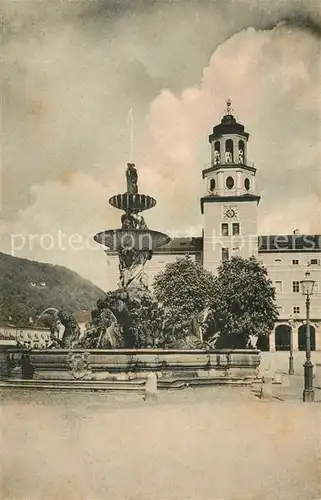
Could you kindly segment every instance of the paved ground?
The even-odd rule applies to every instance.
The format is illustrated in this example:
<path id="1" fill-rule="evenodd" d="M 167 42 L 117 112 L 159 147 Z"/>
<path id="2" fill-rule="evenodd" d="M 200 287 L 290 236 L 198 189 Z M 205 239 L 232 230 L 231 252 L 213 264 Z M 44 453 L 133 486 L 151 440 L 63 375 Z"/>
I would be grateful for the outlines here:
<path id="1" fill-rule="evenodd" d="M 284 403 L 275 398 L 272 402 L 260 401 L 249 389 L 220 387 L 161 393 L 157 403 L 145 403 L 139 395 L 107 395 L 103 393 L 76 393 L 18 392 L 4 396 L 1 415 L 2 441 L 1 445 L 2 465 L 1 499 L 6 500 L 214 500 L 313 500 L 321 499 L 321 463 L 320 440 L 321 404 L 303 404 L 300 400 L 302 380 L 297 366 L 298 375 L 292 378 L 291 395 Z M 282 365 L 279 356 L 276 361 Z M 281 386 L 272 386 L 280 390 Z"/>

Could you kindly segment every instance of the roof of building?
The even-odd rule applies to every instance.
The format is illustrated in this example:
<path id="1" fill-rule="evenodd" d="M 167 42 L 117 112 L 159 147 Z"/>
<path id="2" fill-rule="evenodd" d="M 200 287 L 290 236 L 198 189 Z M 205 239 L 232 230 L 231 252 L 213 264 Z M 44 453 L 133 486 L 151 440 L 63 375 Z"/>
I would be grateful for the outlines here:
<path id="1" fill-rule="evenodd" d="M 26 329 L 30 330 L 39 331 L 45 331 L 49 330 L 49 328 L 45 326 L 36 326 L 32 324 L 27 323 L 25 324 L 15 324 L 7 322 L 1 322 L 0 324 L 0 328 L 22 329 L 26 330 Z"/>
<path id="2" fill-rule="evenodd" d="M 265 235 L 259 236 L 259 252 L 275 252 L 294 251 L 319 252 L 321 249 L 321 235 L 310 235 L 293 234 L 289 235 Z"/>
<path id="3" fill-rule="evenodd" d="M 177 238 L 173 238 L 170 242 L 154 251 L 154 253 L 178 253 L 201 252 L 203 243 L 202 242 L 202 237 L 181 237 Z"/>
<path id="4" fill-rule="evenodd" d="M 296 251 L 301 252 L 320 252 L 321 248 L 321 235 L 303 235 L 293 234 L 291 235 L 262 235 L 258 237 L 259 252 L 265 253 L 270 252 L 292 252 Z M 182 238 L 174 238 L 166 245 L 157 249 L 156 253 L 192 253 L 201 252 L 203 247 L 203 237 Z"/>
<path id="5" fill-rule="evenodd" d="M 225 134 L 237 134 L 242 136 L 248 139 L 249 135 L 245 130 L 244 125 L 238 123 L 233 115 L 228 111 L 223 117 L 220 124 L 213 127 L 213 133 L 209 137 L 209 142 L 212 142 L 212 140 L 221 136 Z"/>

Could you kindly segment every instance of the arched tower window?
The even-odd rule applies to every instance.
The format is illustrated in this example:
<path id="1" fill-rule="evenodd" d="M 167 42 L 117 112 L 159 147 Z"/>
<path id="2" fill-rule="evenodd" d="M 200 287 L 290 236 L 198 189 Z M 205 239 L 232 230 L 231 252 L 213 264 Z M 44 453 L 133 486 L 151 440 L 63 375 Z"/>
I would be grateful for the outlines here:
<path id="1" fill-rule="evenodd" d="M 233 177 L 229 176 L 228 176 L 226 180 L 226 186 L 228 189 L 232 189 L 234 186 L 234 181 Z"/>
<path id="2" fill-rule="evenodd" d="M 219 140 L 218 142 L 217 140 L 214 145 L 214 164 L 219 164 L 221 159 L 220 144 Z"/>
<path id="3" fill-rule="evenodd" d="M 233 155 L 233 143 L 232 139 L 228 139 L 225 143 L 225 162 L 228 163 L 233 163 L 234 160 Z"/>
<path id="4" fill-rule="evenodd" d="M 212 178 L 210 181 L 210 191 L 214 192 L 212 191 L 214 191 L 216 186 L 215 179 Z"/>
<path id="5" fill-rule="evenodd" d="M 244 141 L 242 140 L 240 140 L 238 146 L 238 163 L 243 164 L 245 163 L 245 150 Z"/>

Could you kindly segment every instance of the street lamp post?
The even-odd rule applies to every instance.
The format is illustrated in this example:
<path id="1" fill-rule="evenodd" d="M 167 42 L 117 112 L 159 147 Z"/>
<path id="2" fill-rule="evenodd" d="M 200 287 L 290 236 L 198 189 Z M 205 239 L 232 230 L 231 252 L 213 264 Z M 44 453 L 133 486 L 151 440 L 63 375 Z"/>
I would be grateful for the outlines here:
<path id="1" fill-rule="evenodd" d="M 290 315 L 289 321 L 288 321 L 290 329 L 290 344 L 289 363 L 289 369 L 288 373 L 291 375 L 295 374 L 294 373 L 293 354 L 293 327 L 294 321 L 292 315 Z"/>
<path id="2" fill-rule="evenodd" d="M 301 284 L 302 293 L 306 298 L 306 360 L 304 364 L 304 381 L 303 402 L 313 402 L 315 397 L 313 386 L 313 364 L 311 360 L 311 351 L 310 328 L 310 297 L 313 293 L 315 281 L 310 278 L 310 273 L 307 271 L 305 274 L 305 278 L 300 282 Z"/>

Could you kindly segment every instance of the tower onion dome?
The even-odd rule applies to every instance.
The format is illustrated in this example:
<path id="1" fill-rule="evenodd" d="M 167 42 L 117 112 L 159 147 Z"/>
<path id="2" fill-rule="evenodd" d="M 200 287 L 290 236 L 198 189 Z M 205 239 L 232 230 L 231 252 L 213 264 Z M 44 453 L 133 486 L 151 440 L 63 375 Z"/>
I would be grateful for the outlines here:
<path id="1" fill-rule="evenodd" d="M 231 105 L 231 101 L 228 99 L 226 103 L 227 104 L 226 108 L 226 112 L 222 119 L 220 124 L 213 127 L 213 133 L 209 137 L 209 142 L 222 136 L 222 135 L 226 135 L 237 134 L 247 139 L 249 138 L 249 134 L 245 130 L 245 126 L 237 122 L 232 112 Z"/>

